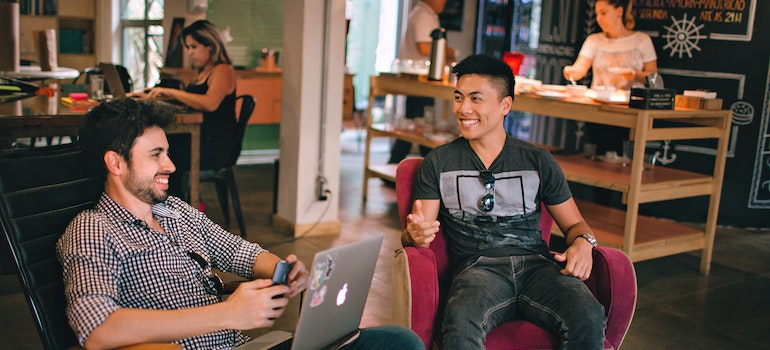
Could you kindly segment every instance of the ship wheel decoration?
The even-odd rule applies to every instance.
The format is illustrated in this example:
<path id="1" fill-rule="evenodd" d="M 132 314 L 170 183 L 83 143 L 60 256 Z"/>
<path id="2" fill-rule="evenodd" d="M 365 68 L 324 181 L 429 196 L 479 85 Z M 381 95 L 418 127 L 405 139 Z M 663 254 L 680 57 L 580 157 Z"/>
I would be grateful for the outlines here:
<path id="1" fill-rule="evenodd" d="M 663 27 L 668 31 L 663 36 L 668 43 L 662 48 L 671 50 L 670 58 L 677 54 L 681 59 L 685 53 L 690 59 L 694 50 L 700 51 L 702 49 L 698 46 L 699 40 L 709 38 L 700 34 L 700 30 L 705 26 L 703 24 L 699 25 L 695 25 L 695 16 L 688 20 L 687 15 L 685 12 L 682 19 L 678 20 L 672 16 L 673 25 Z"/>

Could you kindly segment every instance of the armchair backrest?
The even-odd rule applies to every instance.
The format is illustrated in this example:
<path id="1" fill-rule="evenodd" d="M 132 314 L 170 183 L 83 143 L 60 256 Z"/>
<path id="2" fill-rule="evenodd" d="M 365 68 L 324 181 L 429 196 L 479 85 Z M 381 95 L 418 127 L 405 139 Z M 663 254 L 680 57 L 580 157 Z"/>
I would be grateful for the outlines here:
<path id="1" fill-rule="evenodd" d="M 424 158 L 406 158 L 398 164 L 396 175 L 396 190 L 399 216 L 401 222 L 402 228 L 406 228 L 406 217 L 411 212 L 414 199 L 413 190 L 419 168 Z M 435 240 L 430 244 L 429 248 L 433 251 L 439 273 L 439 281 L 444 281 L 446 270 L 448 263 L 448 255 L 446 243 L 443 235 L 443 231 L 440 229 Z M 553 224 L 553 220 L 545 206 L 541 204 L 540 228 L 542 236 L 546 243 L 550 243 L 551 228 Z"/>
<path id="2" fill-rule="evenodd" d="M 31 149 L 0 154 L 0 229 L 3 235 L 4 244 L 10 253 L 43 344 L 48 349 L 66 349 L 77 345 L 77 340 L 69 325 L 65 314 L 66 304 L 61 267 L 56 256 L 55 245 L 72 218 L 82 210 L 93 206 L 102 192 L 103 184 L 99 177 L 89 176 L 82 151 L 77 144 L 44 148 Z"/>

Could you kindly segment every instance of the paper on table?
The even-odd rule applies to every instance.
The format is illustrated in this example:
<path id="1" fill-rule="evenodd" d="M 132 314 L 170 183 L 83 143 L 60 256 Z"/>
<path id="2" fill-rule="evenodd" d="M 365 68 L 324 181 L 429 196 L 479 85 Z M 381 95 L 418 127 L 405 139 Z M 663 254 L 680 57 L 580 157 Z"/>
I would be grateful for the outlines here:
<path id="1" fill-rule="evenodd" d="M 717 93 L 715 92 L 700 90 L 684 90 L 683 93 L 684 96 L 692 97 L 696 97 L 706 99 L 713 99 L 717 97 Z"/>

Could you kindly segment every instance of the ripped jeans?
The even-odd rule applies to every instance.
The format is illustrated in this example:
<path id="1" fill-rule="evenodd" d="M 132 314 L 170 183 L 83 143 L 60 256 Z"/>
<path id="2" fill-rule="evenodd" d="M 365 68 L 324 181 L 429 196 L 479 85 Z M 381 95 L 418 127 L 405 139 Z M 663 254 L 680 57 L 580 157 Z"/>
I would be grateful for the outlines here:
<path id="1" fill-rule="evenodd" d="M 496 258 L 481 257 L 458 272 L 450 287 L 443 326 L 444 349 L 483 349 L 487 333 L 503 322 L 515 319 L 526 319 L 558 336 L 561 342 L 560 349 L 603 349 L 606 322 L 603 306 L 598 302 L 585 284 L 578 278 L 561 275 L 559 266 L 552 258 L 534 255 L 500 257 Z"/>

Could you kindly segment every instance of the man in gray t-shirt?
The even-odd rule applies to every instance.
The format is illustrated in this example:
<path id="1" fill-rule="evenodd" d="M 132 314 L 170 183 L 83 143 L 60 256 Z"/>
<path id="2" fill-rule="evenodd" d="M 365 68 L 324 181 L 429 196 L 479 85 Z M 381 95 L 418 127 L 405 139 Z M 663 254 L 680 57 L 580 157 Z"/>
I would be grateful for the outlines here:
<path id="1" fill-rule="evenodd" d="M 415 198 L 440 201 L 439 218 L 450 240 L 451 257 L 454 265 L 460 265 L 480 256 L 501 256 L 534 254 L 548 254 L 548 248 L 542 238 L 539 226 L 540 202 L 552 205 L 560 204 L 571 198 L 571 194 L 561 170 L 553 158 L 547 151 L 507 135 L 501 152 L 505 157 L 498 157 L 487 169 L 475 153 L 468 139 L 461 137 L 446 145 L 437 148 L 427 156 L 422 164 L 415 189 Z M 485 196 L 487 189 L 480 177 L 481 171 L 489 171 L 494 177 L 494 204 L 487 213 L 479 206 L 479 199 Z"/>
<path id="2" fill-rule="evenodd" d="M 438 147 L 427 155 L 419 170 L 412 213 L 407 218 L 407 227 L 402 236 L 402 244 L 427 247 L 434 239 L 440 224 L 444 229 L 454 273 L 448 294 L 442 329 L 445 349 L 483 349 L 486 334 L 499 324 L 517 318 L 526 319 L 548 330 L 559 337 L 563 348 L 602 349 L 606 322 L 603 308 L 582 281 L 589 277 L 593 265 L 592 252 L 596 242 L 589 227 L 583 219 L 572 197 L 561 169 L 548 152 L 508 136 L 502 122 L 513 104 L 514 77 L 510 68 L 499 59 L 483 55 L 473 55 L 460 62 L 453 70 L 458 79 L 454 95 L 453 111 L 462 136 L 451 143 Z M 542 201 L 564 234 L 568 247 L 565 252 L 551 255 L 541 235 L 538 225 Z"/>

